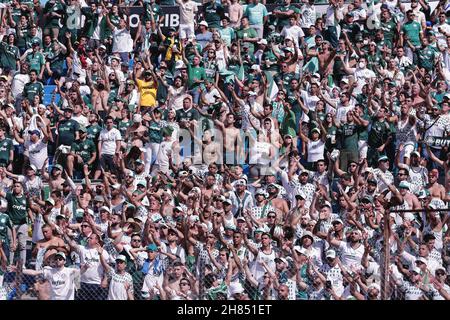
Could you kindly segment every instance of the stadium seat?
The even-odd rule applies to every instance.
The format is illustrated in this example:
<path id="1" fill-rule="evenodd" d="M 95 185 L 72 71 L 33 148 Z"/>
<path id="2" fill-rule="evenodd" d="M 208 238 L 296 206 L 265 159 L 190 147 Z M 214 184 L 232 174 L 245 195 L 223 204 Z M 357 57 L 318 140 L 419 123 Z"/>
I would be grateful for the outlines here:
<path id="1" fill-rule="evenodd" d="M 43 104 L 47 106 L 47 105 L 51 104 L 52 96 L 53 94 L 51 93 L 49 94 L 44 94 L 43 99 Z M 60 97 L 61 98 L 59 94 L 56 94 L 55 97 L 55 103 L 57 103 L 60 101 Z"/>
<path id="2" fill-rule="evenodd" d="M 44 88 L 44 94 L 52 94 L 56 88 L 56 85 L 45 85 Z"/>

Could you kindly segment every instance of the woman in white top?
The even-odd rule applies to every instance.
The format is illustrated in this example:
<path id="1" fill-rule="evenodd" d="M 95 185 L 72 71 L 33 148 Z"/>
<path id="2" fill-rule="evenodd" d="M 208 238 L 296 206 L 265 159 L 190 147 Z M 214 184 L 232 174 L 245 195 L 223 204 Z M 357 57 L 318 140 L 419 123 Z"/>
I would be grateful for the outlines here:
<path id="1" fill-rule="evenodd" d="M 304 144 L 306 144 L 307 152 L 307 160 L 311 168 L 313 167 L 314 163 L 320 160 L 324 160 L 324 151 L 325 143 L 327 135 L 323 127 L 321 129 L 317 128 L 313 128 L 311 131 L 311 138 L 309 138 L 304 134 L 300 127 L 299 134 Z"/>

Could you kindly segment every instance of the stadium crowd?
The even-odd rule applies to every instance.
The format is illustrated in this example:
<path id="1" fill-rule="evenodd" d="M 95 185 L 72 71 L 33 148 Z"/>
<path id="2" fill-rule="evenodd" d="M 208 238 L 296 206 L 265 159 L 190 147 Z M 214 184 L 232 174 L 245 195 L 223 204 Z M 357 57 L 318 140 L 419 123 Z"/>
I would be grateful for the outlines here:
<path id="1" fill-rule="evenodd" d="M 201 3 L 190 0 L 0 0 L 0 299 L 103 300 L 442 300 L 450 300 L 449 136 L 450 130 L 450 1 L 345 1 L 284 0 L 274 3 L 258 0 L 206 0 Z M 179 12 L 179 25 L 170 25 L 166 11 L 175 7 Z M 137 11 L 140 20 L 135 26 L 130 19 Z"/>

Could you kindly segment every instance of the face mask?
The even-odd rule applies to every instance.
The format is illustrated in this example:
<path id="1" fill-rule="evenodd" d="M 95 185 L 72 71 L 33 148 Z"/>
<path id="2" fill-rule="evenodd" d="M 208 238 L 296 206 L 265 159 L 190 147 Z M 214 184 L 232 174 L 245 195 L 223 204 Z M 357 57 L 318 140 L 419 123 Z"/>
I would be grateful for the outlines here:
<path id="1" fill-rule="evenodd" d="M 359 62 L 358 65 L 360 69 L 364 69 L 365 67 L 365 63 L 363 62 Z"/>
<path id="2" fill-rule="evenodd" d="M 369 41 L 368 40 L 364 40 L 363 43 L 364 45 L 368 45 Z"/>
<path id="3" fill-rule="evenodd" d="M 101 14 L 102 10 L 102 8 L 98 8 L 97 11 L 98 14 Z"/>

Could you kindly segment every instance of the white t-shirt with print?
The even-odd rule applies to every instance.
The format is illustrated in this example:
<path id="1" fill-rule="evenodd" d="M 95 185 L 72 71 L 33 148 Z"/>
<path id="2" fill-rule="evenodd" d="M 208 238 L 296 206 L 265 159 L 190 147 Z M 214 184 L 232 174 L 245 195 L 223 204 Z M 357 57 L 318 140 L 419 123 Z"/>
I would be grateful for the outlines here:
<path id="1" fill-rule="evenodd" d="M 74 300 L 75 286 L 74 280 L 80 271 L 77 269 L 64 267 L 60 269 L 48 267 L 44 267 L 43 274 L 45 279 L 49 281 L 51 290 L 50 296 L 50 300 Z"/>
<path id="2" fill-rule="evenodd" d="M 361 262 L 364 251 L 364 247 L 361 243 L 358 248 L 354 249 L 352 248 L 350 243 L 349 242 L 341 241 L 339 245 L 339 249 L 341 252 L 341 259 L 342 263 L 345 267 L 350 269 L 352 267 L 361 268 Z"/>
<path id="3" fill-rule="evenodd" d="M 99 141 L 101 141 L 102 142 L 101 155 L 113 155 L 115 154 L 116 146 L 116 141 L 120 141 L 123 139 L 119 130 L 115 128 L 113 128 L 109 131 L 105 128 L 100 132 Z"/>
<path id="4" fill-rule="evenodd" d="M 83 283 L 92 284 L 100 284 L 102 280 L 104 272 L 104 268 L 101 264 L 99 254 L 97 249 L 90 249 L 80 245 L 79 249 L 81 265 L 88 264 L 88 267 L 85 272 L 82 272 L 80 281 Z M 109 259 L 109 254 L 105 251 L 103 251 L 102 255 L 107 262 Z"/>
<path id="5" fill-rule="evenodd" d="M 110 280 L 109 291 L 107 300 L 128 300 L 128 296 L 125 284 L 126 282 L 129 286 L 128 291 L 133 292 L 133 282 L 132 278 L 130 274 L 126 272 L 122 275 L 117 273 L 115 270 L 111 269 L 112 270 L 108 273 L 108 277 Z"/>

